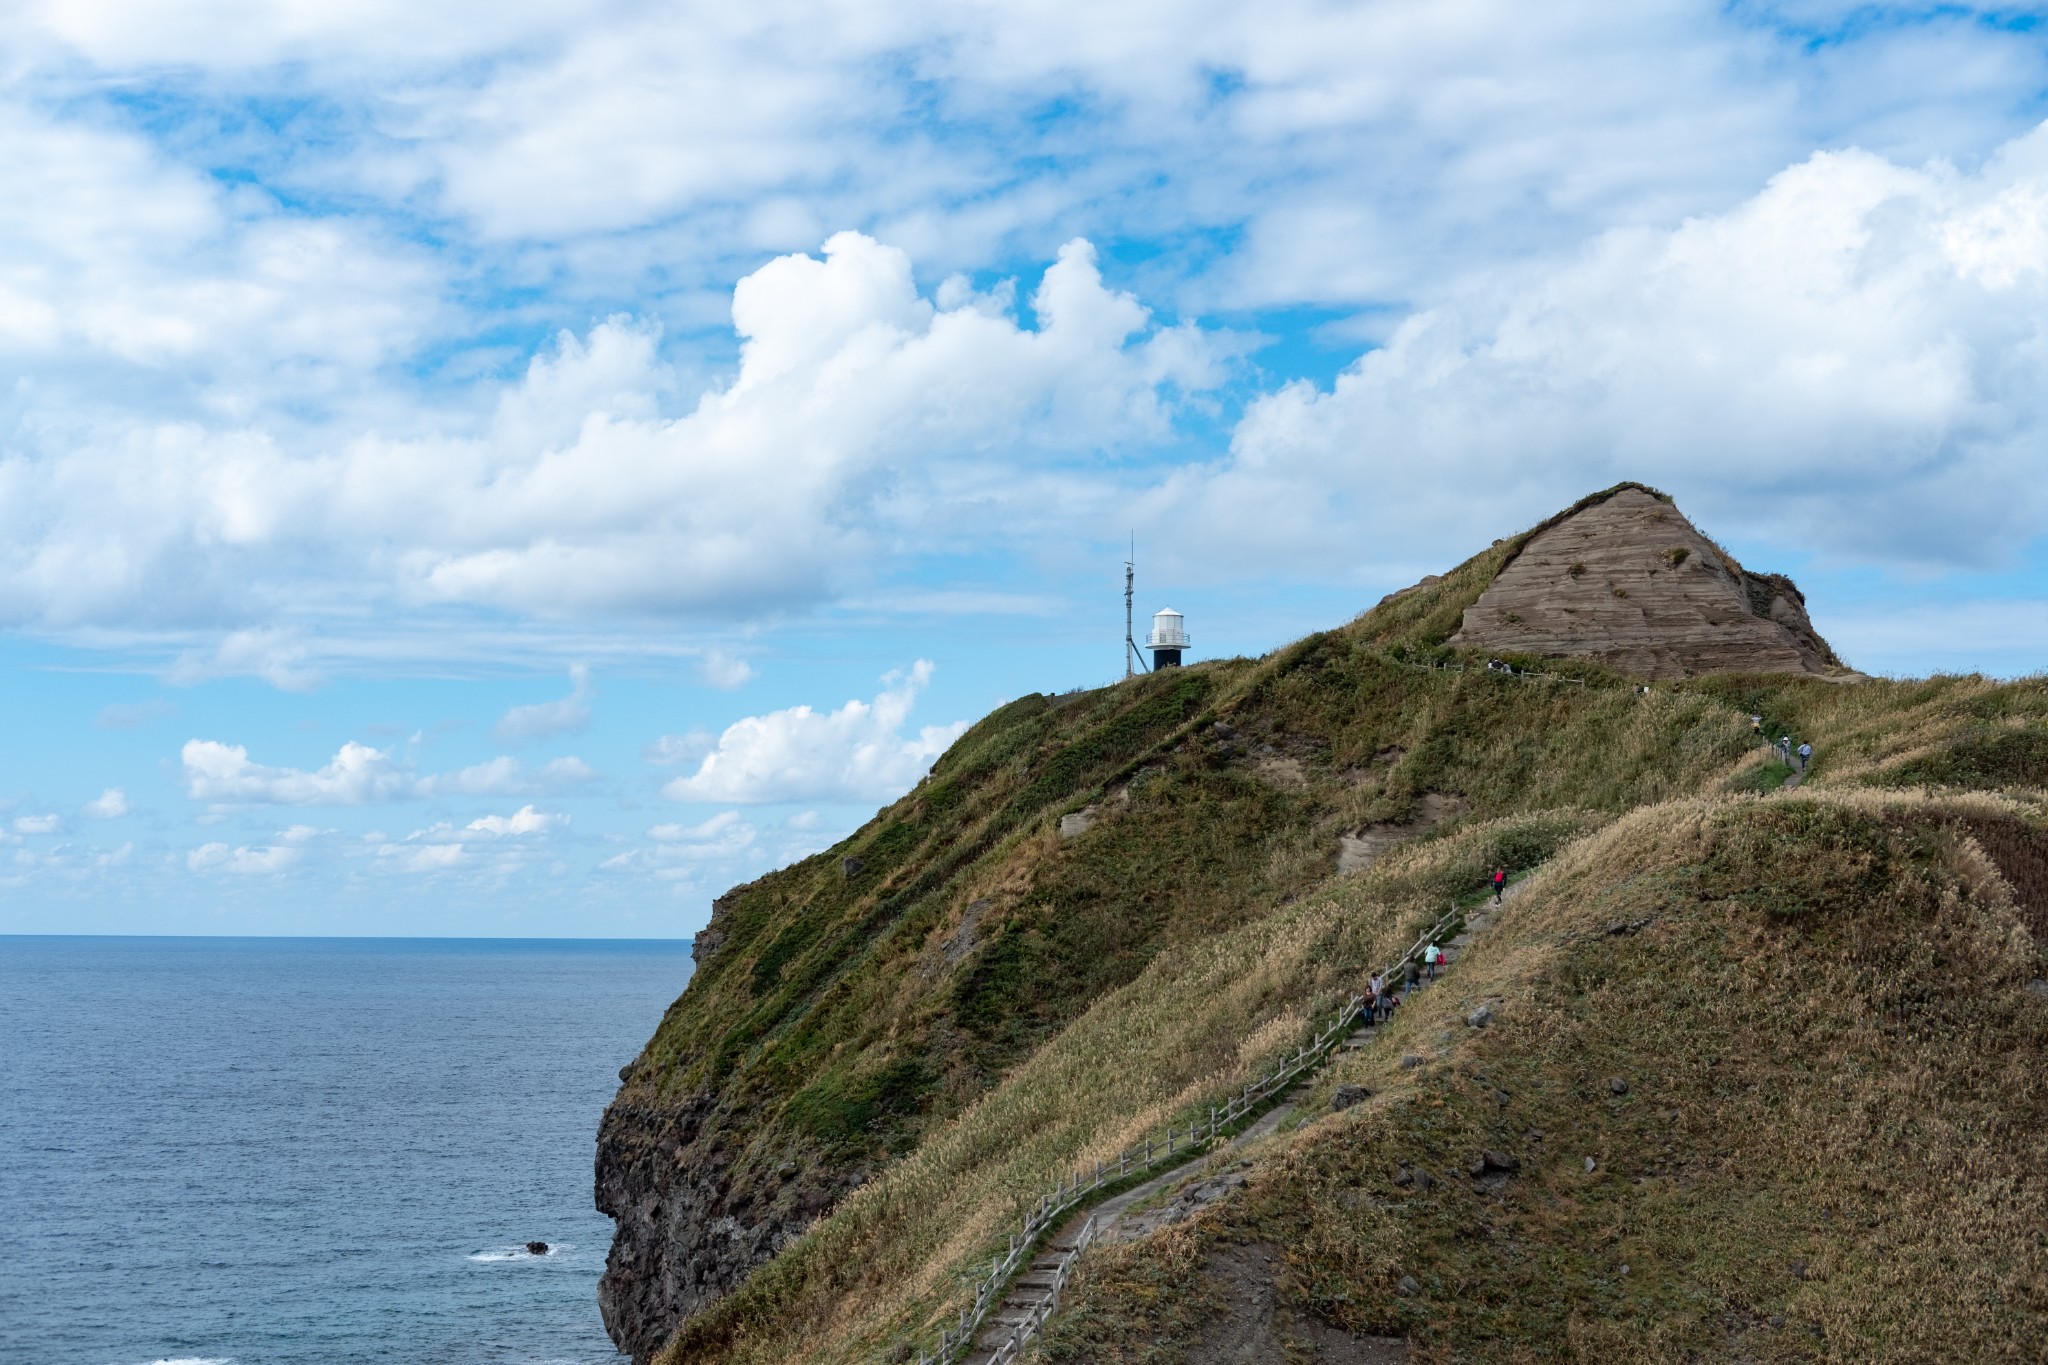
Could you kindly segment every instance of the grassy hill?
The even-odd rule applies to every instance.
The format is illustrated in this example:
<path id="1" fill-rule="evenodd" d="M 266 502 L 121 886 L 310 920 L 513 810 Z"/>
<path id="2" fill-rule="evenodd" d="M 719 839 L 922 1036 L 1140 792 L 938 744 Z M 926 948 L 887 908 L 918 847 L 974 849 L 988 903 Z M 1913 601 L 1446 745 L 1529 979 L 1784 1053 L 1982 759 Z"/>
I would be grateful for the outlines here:
<path id="1" fill-rule="evenodd" d="M 1349 623 L 1257 660 L 1219 661 L 1068 696 L 1022 698 L 976 725 L 919 786 L 842 845 L 723 897 L 692 982 L 627 1075 L 600 1137 L 599 1198 L 621 1227 L 606 1285 L 607 1321 L 636 1354 L 681 1362 L 874 1360 L 958 1308 L 960 1280 L 1054 1175 L 1200 1109 L 1302 1038 L 1362 972 L 1500 862 L 1537 873 L 1513 910 L 1384 1045 L 1352 1062 L 1376 1099 L 1267 1144 L 1243 1192 L 1205 1218 L 1131 1248 L 1092 1255 L 1044 1353 L 1051 1359 L 1199 1359 L 1239 1247 L 1282 1247 L 1264 1293 L 1302 1323 L 1396 1333 L 1446 1358 L 1534 1359 L 1573 1354 L 1763 1359 L 1822 1347 L 1881 1356 L 1952 1320 L 1962 1340 L 2041 1353 L 2041 1091 L 2035 1081 L 2048 1002 L 2030 993 L 2048 865 L 2036 788 L 2048 773 L 2048 688 L 1964 678 L 1848 684 L 1784 675 L 1710 677 L 1650 692 L 1586 664 L 1546 663 L 1569 682 L 1427 668 L 1519 537 Z M 1799 793 L 1758 795 L 1770 778 L 1750 713 L 1816 743 L 1817 771 Z M 1335 875 L 1341 838 L 1430 809 L 1450 814 L 1362 874 Z M 1455 1172 L 1477 1147 L 1515 1152 L 1522 1174 L 1484 1190 Z M 1454 1017 L 1464 998 L 1498 1000 L 1497 1026 L 1473 1031 Z M 1850 1337 L 1854 1308 L 1881 1292 L 1895 1306 Z M 1405 1166 L 1439 1170 L 1426 1194 L 1387 1183 Z M 1060 818 L 1087 809 L 1093 826 L 1063 839 Z M 1907 1229 L 1913 1253 L 1880 1254 Z"/>

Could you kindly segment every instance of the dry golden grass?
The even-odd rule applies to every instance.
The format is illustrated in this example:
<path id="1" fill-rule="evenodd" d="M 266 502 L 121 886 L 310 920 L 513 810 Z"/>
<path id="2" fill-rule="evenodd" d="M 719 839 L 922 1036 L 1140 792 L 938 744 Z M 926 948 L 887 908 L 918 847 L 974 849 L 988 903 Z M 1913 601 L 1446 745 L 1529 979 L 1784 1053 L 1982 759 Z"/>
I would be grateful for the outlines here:
<path id="1" fill-rule="evenodd" d="M 2026 988 L 2044 969 L 2024 905 L 1968 829 L 1972 821 L 2039 821 L 2040 803 L 1987 795 L 1808 791 L 1767 799 L 1686 800 L 1636 812 L 1576 844 L 1539 875 L 1447 980 L 1404 1011 L 1391 1041 L 1331 1070 L 1379 1091 L 1369 1103 L 1312 1124 L 1258 1159 L 1247 1195 L 1201 1225 L 1201 1239 L 1268 1241 L 1288 1249 L 1287 1312 L 1409 1337 L 1418 1360 L 2032 1360 L 2048 1358 L 2048 1080 L 2048 1003 Z M 1200 1248 L 1182 1243 L 1091 1259 L 1043 1350 L 1051 1360 L 1131 1361 L 1176 1359 L 1202 1336 Z M 1522 1172 L 1491 1191 L 1464 1172 L 1481 1148 L 1516 1155 Z M 1483 999 L 1495 1002 L 1497 1024 L 1473 1031 L 1459 1017 Z M 1426 1194 L 1392 1182 L 1403 1164 L 1436 1174 Z M 1428 1058 L 1418 1071 L 1398 1068 L 1403 1051 Z M 1422 1292 L 1395 1292 L 1405 1274 Z"/>
<path id="2" fill-rule="evenodd" d="M 871 1359 L 908 1334 L 922 1335 L 961 1305 L 960 1288 L 1052 1181 L 1191 1116 L 1266 1070 L 1278 1054 L 1299 1043 L 1376 964 L 1405 947 L 1418 927 L 1440 914 L 1449 893 L 1474 887 L 1505 845 L 1545 849 L 1596 823 L 1599 817 L 1568 812 L 1487 822 L 1399 851 L 1368 872 L 1251 925 L 1162 953 L 1138 979 L 1103 999 L 973 1106 L 859 1191 L 739 1290 L 687 1325 L 663 1361 L 845 1361 Z"/>
<path id="3" fill-rule="evenodd" d="M 1939 1255 L 1893 1257 L 1960 1294 L 2013 1224 L 1982 1211 L 2036 1205 L 2004 1146 L 1969 1142 L 1946 1086 L 1972 1047 L 1995 1046 L 2039 1061 L 2027 1038 L 1974 1020 L 1933 958 L 1990 951 L 1960 927 L 1998 898 L 1986 857 L 2031 859 L 2043 897 L 2008 916 L 2048 933 L 2048 861 L 2026 832 L 2048 778 L 2048 684 L 1967 677 L 1846 685 L 1786 676 L 1704 679 L 1644 695 L 1594 665 L 1557 664 L 1591 686 L 1422 670 L 1520 537 L 1350 623 L 1254 661 L 1225 661 L 1089 693 L 1019 700 L 976 726 L 923 785 L 838 848 L 740 891 L 726 920 L 728 940 L 663 1023 L 627 1090 L 658 1103 L 706 1090 L 722 1096 L 713 1159 L 737 1187 L 798 1156 L 817 1169 L 880 1172 L 742 1288 L 682 1326 L 670 1362 L 866 1360 L 958 1308 L 961 1284 L 1052 1179 L 1231 1089 L 1301 1035 L 1373 959 L 1500 862 L 1522 868 L 1618 816 L 1622 823 L 1573 847 L 1442 990 L 1420 1000 L 1400 1029 L 1427 1049 L 1453 1035 L 1426 1091 L 1406 1072 L 1340 1130 L 1372 1121 L 1437 1142 L 1546 1128 L 1545 1153 L 1563 1139 L 1642 1160 L 1644 1185 L 1573 1184 L 1564 1158 L 1532 1162 L 1519 1188 L 1545 1192 L 1500 1232 L 1481 1212 L 1392 1218 L 1321 1125 L 1270 1171 L 1246 1237 L 1279 1227 L 1302 1267 L 1297 1306 L 1355 1326 L 1372 1315 L 1423 1340 L 1452 1321 L 1494 1359 L 1607 1354 L 1771 1356 L 1770 1308 L 1744 1238 L 1812 1239 L 1806 1151 L 1840 1167 L 1875 1095 L 1929 1126 L 1926 1149 L 1966 1174 L 1991 1161 L 1983 1204 L 1927 1204 L 1978 1240 L 1927 1232 Z M 1137 1338 L 1197 1317 L 1178 1233 L 1156 1251 L 1106 1255 L 1089 1274 L 1095 1300 L 1052 1345 L 1131 1359 Z M 1473 813 L 1356 880 L 1331 879 L 1338 836 L 1450 795 Z M 1798 800 L 1742 794 L 1770 783 L 1746 714 L 1818 747 L 1813 783 Z M 1611 1058 L 1652 1070 L 1680 1120 L 1570 1090 Z M 1431 1321 L 1417 1326 L 1385 1297 L 1387 1272 L 1428 1262 Z M 1513 1028 L 1469 1038 L 1448 1011 L 1473 993 L 1496 993 Z M 1990 1091 L 1976 1122 L 2004 1133 L 2034 1097 Z M 1103 823 L 1071 844 L 1053 833 L 1059 814 L 1097 802 Z M 1906 1216 L 1900 1186 L 1836 1207 Z M 1742 1184 L 1735 1154 L 1800 1178 Z M 1120 1294 L 1152 1306 L 1097 1339 Z M 1621 1285 L 1606 1253 L 1621 1245 L 1643 1259 Z M 2013 1336 L 1969 1330 L 1955 1339 L 2001 1349 Z M 1609 939 L 1600 926 L 1646 918 L 1651 928 Z M 1857 1292 L 1907 1294 L 1871 1270 Z M 1971 787 L 2021 793 L 2005 804 L 1957 793 Z M 1938 1020 L 1946 1049 L 1912 1041 Z M 1842 1330 L 1813 1308 L 1831 1350 Z M 1772 1156 L 1771 1134 L 1808 1145 Z M 1863 913 L 1822 913 L 1847 894 Z"/>

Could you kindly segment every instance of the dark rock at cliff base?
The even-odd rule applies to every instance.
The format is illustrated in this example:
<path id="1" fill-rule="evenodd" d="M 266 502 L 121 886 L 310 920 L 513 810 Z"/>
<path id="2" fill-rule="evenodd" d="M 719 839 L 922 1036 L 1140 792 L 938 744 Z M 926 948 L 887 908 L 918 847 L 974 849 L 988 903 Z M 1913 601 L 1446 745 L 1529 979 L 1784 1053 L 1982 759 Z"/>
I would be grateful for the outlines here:
<path id="1" fill-rule="evenodd" d="M 1841 664 L 1809 620 L 1800 590 L 1783 575 L 1750 573 L 1692 526 L 1674 505 L 1640 486 L 1625 485 L 1608 495 L 1582 504 L 1534 532 L 1498 570 L 1491 584 L 1465 613 L 1454 646 L 1493 653 L 1591 658 L 1627 674 L 1658 679 L 1731 672 L 1822 673 Z"/>
<path id="2" fill-rule="evenodd" d="M 551 1249 L 549 1244 L 543 1241 L 531 1241 L 526 1244 L 526 1249 L 529 1254 L 536 1256 L 541 1256 L 549 1254 Z"/>
<path id="3" fill-rule="evenodd" d="M 597 1295 L 604 1326 L 616 1345 L 643 1365 L 666 1343 L 676 1324 L 727 1293 L 797 1237 L 865 1178 L 865 1170 L 819 1170 L 784 1179 L 780 1163 L 743 1166 L 728 1137 L 736 1122 L 715 1096 L 703 1094 L 656 1102 L 628 1092 L 615 1099 L 601 1122 L 598 1138 L 596 1204 L 617 1226 Z"/>

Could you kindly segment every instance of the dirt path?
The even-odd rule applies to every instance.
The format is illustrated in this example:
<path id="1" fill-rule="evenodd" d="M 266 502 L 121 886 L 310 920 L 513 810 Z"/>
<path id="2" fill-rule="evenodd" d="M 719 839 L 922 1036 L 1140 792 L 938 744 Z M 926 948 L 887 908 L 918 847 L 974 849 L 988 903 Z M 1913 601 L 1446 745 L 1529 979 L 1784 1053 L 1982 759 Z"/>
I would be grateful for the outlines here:
<path id="1" fill-rule="evenodd" d="M 1186 1219 L 1246 1183 L 1245 1161 L 1228 1159 L 1270 1136 L 1298 1112 L 1298 1105 L 1316 1082 L 1305 1080 L 1249 1128 L 1219 1148 L 1191 1156 L 1187 1161 L 1068 1219 L 1049 1240 L 1041 1254 L 1015 1280 L 1002 1304 L 989 1318 L 963 1365 L 986 1365 L 1011 1337 L 1016 1326 L 1037 1314 L 1054 1293 L 1062 1267 L 1079 1252 L 1084 1231 L 1093 1224 L 1093 1241 L 1130 1242 Z M 1506 886 L 1500 906 L 1487 901 L 1467 912 L 1463 931 L 1448 943 L 1438 979 L 1527 883 L 1525 879 Z M 1405 1345 L 1374 1339 L 1376 1354 L 1357 1356 L 1361 1362 L 1405 1359 Z M 1379 1029 L 1361 1024 L 1339 1047 L 1339 1051 L 1355 1051 L 1368 1044 Z M 1427 990 L 1433 983 L 1420 979 L 1414 989 Z"/>

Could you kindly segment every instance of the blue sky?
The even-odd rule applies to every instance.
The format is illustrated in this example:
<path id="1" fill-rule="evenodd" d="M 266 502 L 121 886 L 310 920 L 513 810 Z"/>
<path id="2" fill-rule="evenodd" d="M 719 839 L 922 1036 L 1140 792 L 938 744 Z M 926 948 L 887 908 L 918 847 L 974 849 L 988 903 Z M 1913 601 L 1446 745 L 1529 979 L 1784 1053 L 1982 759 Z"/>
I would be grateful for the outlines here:
<path id="1" fill-rule="evenodd" d="M 70 0 L 15 11 L 0 96 L 0 652 L 0 932 L 685 935 L 715 894 L 849 832 L 994 703 L 1118 676 L 1123 538 L 1137 532 L 1141 611 L 1183 610 L 1199 657 L 1270 650 L 1623 477 L 1656 483 L 1753 567 L 1793 572 L 1836 648 L 1870 672 L 2035 672 L 2047 650 L 2048 54 L 2033 8 L 1800 4 L 1134 3 L 704 5 Z"/>

